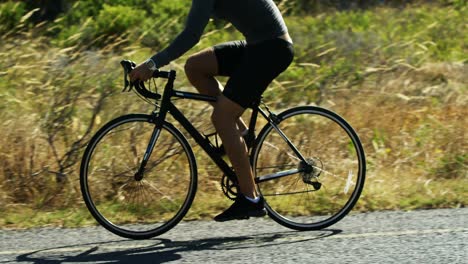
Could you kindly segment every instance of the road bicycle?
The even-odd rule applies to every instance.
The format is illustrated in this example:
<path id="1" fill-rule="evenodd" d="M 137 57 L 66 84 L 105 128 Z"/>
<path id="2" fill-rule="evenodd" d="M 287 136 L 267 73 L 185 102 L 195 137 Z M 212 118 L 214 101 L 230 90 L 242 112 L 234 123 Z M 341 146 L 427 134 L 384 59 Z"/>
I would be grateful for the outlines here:
<path id="1" fill-rule="evenodd" d="M 183 219 L 193 202 L 197 189 L 197 165 L 195 156 L 187 139 L 168 119 L 169 115 L 182 126 L 225 175 L 221 179 L 222 192 L 230 199 L 234 199 L 239 192 L 235 172 L 223 157 L 215 134 L 206 135 L 198 131 L 172 101 L 179 99 L 215 102 L 215 97 L 173 89 L 176 71 L 155 71 L 153 78 L 167 79 L 162 95 L 142 82 L 129 83 L 127 75 L 135 66 L 134 62 L 125 60 L 120 63 L 124 69 L 125 91 L 132 90 L 156 107 L 150 114 L 130 114 L 119 117 L 105 124 L 92 138 L 88 144 L 83 156 L 80 169 L 80 185 L 85 204 L 98 223 L 116 235 L 133 239 L 147 239 L 167 232 Z M 254 139 L 248 150 L 258 192 L 264 197 L 268 214 L 277 223 L 295 230 L 319 230 L 334 224 L 348 214 L 358 200 L 364 185 L 366 167 L 364 151 L 357 134 L 345 120 L 334 112 L 315 106 L 301 106 L 288 109 L 277 114 L 260 100 L 252 106 L 248 137 Z M 263 124 L 256 137 L 256 126 L 261 120 Z"/>

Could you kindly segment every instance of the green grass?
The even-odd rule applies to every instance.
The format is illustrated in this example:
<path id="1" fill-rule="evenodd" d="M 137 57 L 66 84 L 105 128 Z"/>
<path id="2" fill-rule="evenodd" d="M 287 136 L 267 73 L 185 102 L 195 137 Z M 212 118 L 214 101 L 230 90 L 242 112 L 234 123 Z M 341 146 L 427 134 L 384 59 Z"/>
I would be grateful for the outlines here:
<path id="1" fill-rule="evenodd" d="M 356 211 L 388 210 L 406 210 L 453 207 L 464 207 L 467 203 L 468 170 L 466 133 L 468 109 L 467 48 L 468 38 L 466 21 L 467 7 L 458 3 L 453 5 L 427 4 L 408 6 L 403 9 L 386 7 L 285 17 L 295 44 L 296 59 L 289 69 L 277 79 L 264 95 L 271 108 L 279 110 L 302 104 L 317 104 L 339 113 L 356 129 L 364 145 L 368 162 L 367 181 Z M 85 145 L 95 131 L 112 118 L 131 112 L 149 112 L 152 108 L 130 93 L 120 93 L 123 84 L 119 61 L 124 57 L 140 62 L 168 43 L 180 27 L 180 18 L 160 18 L 171 25 L 171 30 L 160 34 L 148 25 L 117 37 L 108 35 L 98 39 L 81 39 L 76 31 L 83 30 L 100 24 L 85 24 L 85 14 L 78 14 L 44 25 L 33 26 L 26 24 L 28 18 L 11 13 L 11 20 L 17 20 L 17 28 L 0 36 L 0 122 L 0 228 L 24 228 L 36 226 L 76 226 L 96 224 L 84 206 L 79 189 L 78 175 L 80 159 Z M 199 172 L 199 189 L 196 200 L 186 219 L 207 219 L 227 207 L 230 202 L 222 196 L 219 186 L 221 173 L 200 150 L 196 149 Z M 179 72 L 176 86 L 193 92 L 182 71 L 188 54 L 219 42 L 239 38 L 232 28 L 216 31 L 225 25 L 210 25 L 207 34 L 192 51 L 170 65 Z M 208 132 L 214 130 L 209 123 L 209 110 L 201 102 L 177 102 L 191 118 L 199 120 L 201 111 L 207 119 L 194 124 Z M 99 19 L 105 22 L 109 15 L 126 11 L 121 7 L 107 7 Z M 121 16 L 114 26 L 134 26 L 134 17 Z M 65 22 L 75 24 L 56 38 L 51 33 L 63 27 Z M 168 1 L 166 9 L 179 8 Z M 20 15 L 22 6 L 17 4 L 15 9 Z"/>

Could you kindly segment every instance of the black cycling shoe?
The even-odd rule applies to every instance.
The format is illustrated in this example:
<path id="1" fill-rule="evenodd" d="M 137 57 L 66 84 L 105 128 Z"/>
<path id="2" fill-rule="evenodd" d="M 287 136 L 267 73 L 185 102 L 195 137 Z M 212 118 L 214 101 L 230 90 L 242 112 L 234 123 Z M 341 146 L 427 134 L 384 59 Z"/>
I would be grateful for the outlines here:
<path id="1" fill-rule="evenodd" d="M 249 219 L 249 217 L 261 217 L 267 214 L 266 210 L 264 206 L 264 201 L 263 197 L 260 197 L 260 202 L 256 203 L 250 201 L 241 194 L 239 194 L 232 205 L 226 210 L 222 213 L 216 216 L 214 220 L 218 222 L 222 222 L 226 221 L 233 220 Z"/>
<path id="2" fill-rule="evenodd" d="M 255 135 L 253 134 L 248 133 L 248 134 L 243 136 L 243 137 L 248 149 L 249 149 L 253 146 L 255 139 Z M 224 146 L 221 144 L 217 150 L 218 154 L 222 156 L 226 155 L 226 152 Z"/>

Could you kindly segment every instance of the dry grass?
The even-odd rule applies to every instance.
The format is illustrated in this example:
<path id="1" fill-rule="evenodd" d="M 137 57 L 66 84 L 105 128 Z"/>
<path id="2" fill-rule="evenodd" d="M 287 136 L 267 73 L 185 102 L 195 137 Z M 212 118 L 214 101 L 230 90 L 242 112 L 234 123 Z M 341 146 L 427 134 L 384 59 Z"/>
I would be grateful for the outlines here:
<path id="1" fill-rule="evenodd" d="M 19 36 L 1 37 L 0 56 L 0 119 L 2 123 L 0 130 L 0 227 L 27 227 L 35 225 L 58 225 L 75 226 L 94 222 L 84 208 L 79 191 L 78 168 L 83 148 L 93 132 L 105 122 L 124 113 L 135 112 L 149 112 L 150 107 L 131 94 L 120 94 L 121 78 L 118 62 L 121 57 L 140 61 L 152 52 L 138 47 L 130 47 L 114 55 L 113 45 L 98 51 L 85 50 L 79 47 L 59 48 L 49 44 L 49 39 L 35 35 L 33 31 Z M 379 66 L 371 58 L 368 67 L 361 70 L 359 81 L 350 80 L 349 74 L 335 74 L 332 81 L 324 82 L 330 86 L 316 88 L 315 81 L 331 80 L 323 67 L 313 75 L 303 69 L 318 66 L 300 66 L 301 60 L 291 67 L 288 74 L 273 84 L 267 95 L 272 108 L 281 109 L 303 103 L 303 96 L 281 101 L 294 91 L 305 92 L 309 98 L 320 97 L 316 102 L 342 115 L 357 131 L 364 145 L 368 163 L 367 180 L 363 194 L 356 208 L 361 211 L 395 209 L 405 210 L 441 207 L 464 207 L 467 203 L 468 170 L 466 133 L 468 108 L 468 68 L 465 62 L 426 58 L 414 67 L 393 58 L 408 55 L 395 52 L 392 58 Z M 187 219 L 209 217 L 229 204 L 220 191 L 220 172 L 199 148 L 195 148 L 199 170 L 199 192 Z M 205 121 L 195 124 L 205 131 L 211 131 L 208 108 L 202 104 L 181 102 L 186 114 L 194 120 L 205 116 Z M 188 87 L 183 74 L 179 74 L 178 86 Z M 173 63 L 174 68 L 181 73 L 182 67 Z M 208 45 L 211 39 L 205 37 L 203 45 Z M 324 52 L 318 48 L 309 54 Z M 327 45 L 323 50 L 334 48 Z"/>
<path id="2" fill-rule="evenodd" d="M 462 63 L 430 63 L 416 69 L 401 67 L 395 71 L 379 74 L 350 91 L 337 92 L 332 108 L 338 112 L 345 113 L 346 117 L 358 131 L 365 146 L 368 162 L 368 177 L 365 190 L 358 206 L 361 210 L 405 209 L 466 206 L 467 200 L 466 187 L 468 183 L 467 156 L 468 142 L 466 136 L 468 100 L 466 90 L 468 68 Z M 380 87 L 379 91 L 371 88 Z"/>

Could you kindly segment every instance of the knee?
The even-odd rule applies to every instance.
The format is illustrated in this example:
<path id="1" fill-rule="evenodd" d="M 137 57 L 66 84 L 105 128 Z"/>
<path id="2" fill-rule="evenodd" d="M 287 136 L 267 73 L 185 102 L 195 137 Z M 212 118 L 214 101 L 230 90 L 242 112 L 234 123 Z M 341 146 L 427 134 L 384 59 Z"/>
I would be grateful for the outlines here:
<path id="1" fill-rule="evenodd" d="M 190 76 L 193 76 L 197 74 L 197 60 L 195 56 L 190 56 L 187 60 L 184 66 L 184 70 L 187 76 L 190 78 Z"/>
<path id="2" fill-rule="evenodd" d="M 187 60 L 184 66 L 184 69 L 188 77 L 189 76 L 212 76 L 216 75 L 217 69 L 217 63 L 215 55 L 213 50 L 209 49 L 191 55 Z"/>

